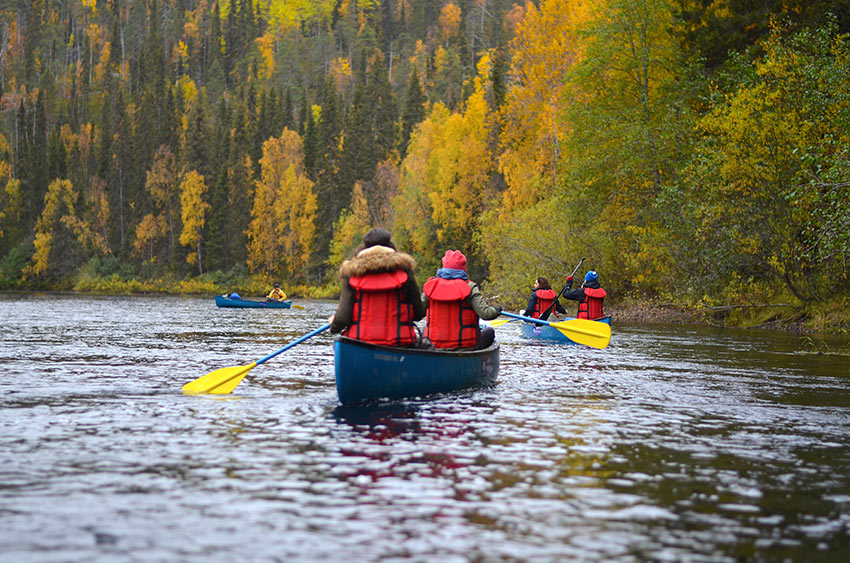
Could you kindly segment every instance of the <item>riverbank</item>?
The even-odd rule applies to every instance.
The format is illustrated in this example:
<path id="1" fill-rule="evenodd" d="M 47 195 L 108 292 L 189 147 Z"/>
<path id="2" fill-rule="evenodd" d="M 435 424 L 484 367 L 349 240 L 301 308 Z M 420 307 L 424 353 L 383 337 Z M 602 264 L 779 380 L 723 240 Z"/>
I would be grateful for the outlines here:
<path id="1" fill-rule="evenodd" d="M 850 335 L 850 303 L 847 298 L 839 298 L 824 302 L 806 305 L 796 305 L 783 303 L 767 304 L 726 305 L 693 307 L 672 303 L 656 303 L 633 301 L 614 302 L 605 308 L 618 322 L 675 323 L 690 323 L 742 328 L 760 328 L 784 331 L 799 334 L 811 334 L 822 333 Z"/>

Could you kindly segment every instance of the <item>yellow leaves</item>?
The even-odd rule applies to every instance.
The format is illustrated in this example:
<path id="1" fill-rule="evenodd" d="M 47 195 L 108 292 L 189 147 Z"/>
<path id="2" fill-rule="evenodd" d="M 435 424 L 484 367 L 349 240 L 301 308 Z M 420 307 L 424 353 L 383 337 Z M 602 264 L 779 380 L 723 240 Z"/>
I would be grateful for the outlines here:
<path id="1" fill-rule="evenodd" d="M 334 82 L 336 89 L 338 95 L 342 95 L 351 89 L 352 73 L 350 58 L 335 57 L 330 63 L 328 73 L 328 78 Z"/>
<path id="2" fill-rule="evenodd" d="M 501 111 L 502 123 L 498 164 L 507 181 L 508 189 L 504 194 L 504 207 L 509 210 L 513 205 L 531 206 L 546 195 L 546 186 L 551 191 L 558 164 L 557 148 L 569 129 L 560 116 L 567 93 L 564 78 L 580 56 L 579 25 L 586 21 L 588 10 L 585 3 L 578 4 L 565 0 L 549 0 L 542 3 L 539 10 L 529 1 L 522 10 L 515 8 L 511 21 L 516 21 L 516 34 L 512 43 L 513 57 L 510 73 L 517 78 L 509 90 Z"/>
<path id="3" fill-rule="evenodd" d="M 280 137 L 271 137 L 263 145 L 263 156 L 260 161 L 261 177 L 256 183 L 256 190 L 251 215 L 252 219 L 248 231 L 248 266 L 254 270 L 262 270 L 267 273 L 288 274 L 301 277 L 310 258 L 315 231 L 314 219 L 317 208 L 317 201 L 312 182 L 306 175 L 303 162 L 303 142 L 296 132 L 285 129 Z"/>
<path id="4" fill-rule="evenodd" d="M 147 171 L 146 176 L 145 188 L 150 194 L 160 209 L 166 208 L 176 193 L 177 188 L 176 175 L 176 158 L 167 145 L 161 145 L 157 150 L 150 170 Z"/>
<path id="5" fill-rule="evenodd" d="M 442 41 L 447 42 L 458 33 L 461 21 L 461 8 L 450 2 L 443 6 L 438 20 L 439 24 L 440 34 Z"/>
<path id="6" fill-rule="evenodd" d="M 276 39 L 268 32 L 255 40 L 260 54 L 262 63 L 259 70 L 259 78 L 268 78 L 273 75 L 275 68 L 275 61 Z"/>
<path id="7" fill-rule="evenodd" d="M 187 105 L 193 103 L 196 99 L 198 95 L 198 89 L 196 83 L 188 75 L 184 74 L 178 78 L 177 84 Z M 184 130 L 185 128 L 185 115 L 184 117 Z"/>
<path id="8" fill-rule="evenodd" d="M 183 229 L 179 238 L 180 243 L 185 246 L 192 246 L 199 243 L 202 228 L 204 227 L 207 213 L 210 209 L 210 205 L 206 200 L 208 189 L 203 176 L 193 169 L 185 174 L 180 186 Z"/>
<path id="9" fill-rule="evenodd" d="M 23 193 L 21 187 L 21 182 L 19 179 L 9 178 L 4 187 L 3 191 L 0 195 L 0 238 L 3 238 L 10 231 L 10 226 L 14 227 L 20 224 L 20 220 L 23 209 Z"/>
<path id="10" fill-rule="evenodd" d="M 487 142 L 490 130 L 483 76 L 479 77 L 462 113 L 451 114 L 443 104 L 436 104 L 428 116 L 413 132 L 399 182 L 400 194 L 395 199 L 396 224 L 410 225 L 407 234 L 415 252 L 426 254 L 433 251 L 433 239 L 440 245 L 469 245 L 489 193 L 487 191 L 492 159 Z M 484 76 L 488 75 L 489 59 L 485 57 L 479 69 Z"/>
<path id="11" fill-rule="evenodd" d="M 290 272 L 301 272 L 308 266 L 312 250 L 312 244 L 316 230 L 314 219 L 318 207 L 317 198 L 313 190 L 313 183 L 303 172 L 297 173 L 295 164 L 290 164 L 285 173 L 284 182 L 280 187 L 283 194 L 283 201 L 275 209 L 275 215 L 277 220 L 276 233 L 280 238 L 283 246 L 282 258 Z"/>
<path id="12" fill-rule="evenodd" d="M 36 232 L 34 242 L 34 252 L 30 262 L 23 270 L 24 276 L 31 275 L 37 276 L 48 269 L 48 259 L 53 240 L 53 232 Z"/>
<path id="13" fill-rule="evenodd" d="M 167 233 L 167 223 L 164 217 L 148 213 L 136 227 L 135 232 L 136 237 L 133 244 L 134 255 L 139 256 L 147 255 L 151 261 L 154 257 L 153 251 L 154 245 Z"/>
<path id="14" fill-rule="evenodd" d="M 315 20 L 328 21 L 332 15 L 336 0 L 263 0 L 262 4 L 267 4 L 266 11 L 268 15 L 269 28 L 275 32 L 283 34 L 299 28 L 303 22 L 311 22 Z M 226 20 L 226 11 L 222 9 L 222 18 Z"/>
<path id="15" fill-rule="evenodd" d="M 35 227 L 35 251 L 30 262 L 23 270 L 24 274 L 38 276 L 47 270 L 49 266 L 50 251 L 53 243 L 54 234 L 63 218 L 68 217 L 75 217 L 74 202 L 76 198 L 76 194 L 70 181 L 66 179 L 56 179 L 49 184 L 44 200 L 44 207 Z"/>
<path id="16" fill-rule="evenodd" d="M 179 40 L 174 52 L 174 56 L 175 60 L 180 60 L 184 61 L 188 59 L 188 46 L 183 40 Z"/>

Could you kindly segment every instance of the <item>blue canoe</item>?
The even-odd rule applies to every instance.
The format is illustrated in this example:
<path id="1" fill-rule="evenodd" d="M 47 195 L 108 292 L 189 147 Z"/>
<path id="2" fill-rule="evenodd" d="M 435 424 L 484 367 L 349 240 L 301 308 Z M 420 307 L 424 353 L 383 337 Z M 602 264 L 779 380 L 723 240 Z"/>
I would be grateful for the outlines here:
<path id="1" fill-rule="evenodd" d="M 567 344 L 578 344 L 566 336 L 556 328 L 550 326 L 534 324 L 524 321 L 521 325 L 522 336 L 526 338 L 532 339 L 549 341 Z M 611 316 L 605 316 L 594 321 L 611 325 Z M 564 319 L 562 321 L 570 320 L 575 317 Z"/>
<path id="2" fill-rule="evenodd" d="M 456 391 L 469 388 L 495 385 L 499 367 L 499 341 L 484 350 L 450 351 L 424 350 L 376 345 L 337 335 L 334 343 L 336 384 L 339 399 L 342 404 L 351 404 L 378 398 L 396 399 L 417 397 L 437 393 Z"/>
<path id="3" fill-rule="evenodd" d="M 219 307 L 246 308 L 259 308 L 282 309 L 289 309 L 291 306 L 291 300 L 279 301 L 258 301 L 242 299 L 232 299 L 225 296 L 216 295 L 215 298 L 216 305 Z"/>

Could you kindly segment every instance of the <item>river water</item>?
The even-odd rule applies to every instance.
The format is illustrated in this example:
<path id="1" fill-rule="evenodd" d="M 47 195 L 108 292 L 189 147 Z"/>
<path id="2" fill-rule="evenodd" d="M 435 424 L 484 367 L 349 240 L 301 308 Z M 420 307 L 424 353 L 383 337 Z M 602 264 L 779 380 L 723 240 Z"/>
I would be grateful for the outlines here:
<path id="1" fill-rule="evenodd" d="M 253 362 L 325 323 L 335 304 L 299 300 L 303 310 L 240 310 L 215 308 L 211 297 L 119 297 L 0 294 L 0 561 L 611 561 L 849 560 L 850 554 L 850 357 L 836 353 L 847 341 L 680 325 L 618 325 L 614 314 L 612 344 L 604 350 L 523 341 L 515 322 L 496 329 L 502 343 L 500 380 L 494 388 L 364 407 L 340 407 L 334 390 L 332 338 L 325 332 L 253 369 L 231 396 L 182 396 L 181 385 L 214 369 Z"/>

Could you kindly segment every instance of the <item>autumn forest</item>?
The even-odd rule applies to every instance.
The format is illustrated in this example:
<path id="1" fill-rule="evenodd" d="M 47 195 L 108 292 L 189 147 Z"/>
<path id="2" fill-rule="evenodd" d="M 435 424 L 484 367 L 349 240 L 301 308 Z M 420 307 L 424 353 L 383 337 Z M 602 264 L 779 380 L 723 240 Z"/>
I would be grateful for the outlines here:
<path id="1" fill-rule="evenodd" d="M 468 257 L 470 275 L 506 303 L 522 304 L 536 275 L 548 276 L 559 286 L 582 256 L 613 296 L 691 304 L 788 302 L 798 305 L 850 298 L 850 5 L 838 0 L 149 0 L 7 0 L 0 3 L 0 289 L 53 289 L 87 291 L 267 291 L 270 281 L 281 281 L 288 293 L 333 297 L 337 270 L 373 225 L 392 230 L 397 246 L 417 258 L 419 283 L 434 272 L 445 249 L 461 249 Z"/>

